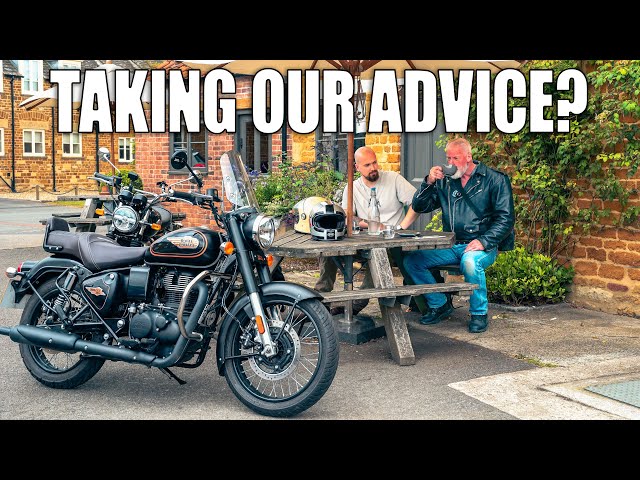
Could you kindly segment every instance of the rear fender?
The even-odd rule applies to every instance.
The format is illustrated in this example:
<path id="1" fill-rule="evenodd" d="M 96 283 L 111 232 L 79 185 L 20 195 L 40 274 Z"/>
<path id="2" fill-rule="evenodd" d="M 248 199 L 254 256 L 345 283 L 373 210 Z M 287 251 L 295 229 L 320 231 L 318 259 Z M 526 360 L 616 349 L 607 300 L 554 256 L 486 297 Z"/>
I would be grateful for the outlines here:
<path id="1" fill-rule="evenodd" d="M 25 296 L 32 294 L 32 289 L 29 282 L 36 287 L 51 278 L 57 277 L 68 268 L 77 267 L 78 276 L 82 280 L 92 274 L 91 270 L 86 269 L 82 264 L 74 260 L 64 258 L 48 257 L 36 263 L 27 273 L 26 271 L 21 280 L 10 282 L 2 302 L 1 306 L 5 308 L 24 308 L 25 300 Z M 9 290 L 13 290 L 13 295 L 8 294 Z M 11 302 L 14 305 L 4 305 Z"/>

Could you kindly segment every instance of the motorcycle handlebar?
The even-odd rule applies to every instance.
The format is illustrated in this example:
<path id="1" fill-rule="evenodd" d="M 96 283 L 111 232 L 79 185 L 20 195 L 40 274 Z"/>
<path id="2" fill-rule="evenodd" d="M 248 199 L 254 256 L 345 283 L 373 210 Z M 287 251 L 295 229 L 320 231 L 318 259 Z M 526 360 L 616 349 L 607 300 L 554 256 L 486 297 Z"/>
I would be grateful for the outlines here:
<path id="1" fill-rule="evenodd" d="M 101 174 L 99 172 L 95 172 L 93 175 L 94 177 L 111 183 L 112 181 L 112 177 Z"/>
<path id="2" fill-rule="evenodd" d="M 195 205 L 199 205 L 206 202 L 212 202 L 212 196 L 197 193 L 187 192 L 175 191 L 170 195 L 174 198 L 186 200 Z"/>

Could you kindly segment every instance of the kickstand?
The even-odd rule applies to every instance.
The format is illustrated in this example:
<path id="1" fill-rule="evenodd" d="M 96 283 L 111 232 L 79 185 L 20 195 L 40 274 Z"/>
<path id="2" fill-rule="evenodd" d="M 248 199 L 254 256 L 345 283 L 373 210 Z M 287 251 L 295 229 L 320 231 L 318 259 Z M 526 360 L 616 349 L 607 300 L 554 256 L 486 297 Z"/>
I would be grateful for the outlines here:
<path id="1" fill-rule="evenodd" d="M 181 385 L 183 385 L 187 383 L 187 382 L 183 380 L 178 377 L 172 372 L 167 368 L 161 368 L 160 370 L 164 373 L 170 377 L 174 379 Z"/>

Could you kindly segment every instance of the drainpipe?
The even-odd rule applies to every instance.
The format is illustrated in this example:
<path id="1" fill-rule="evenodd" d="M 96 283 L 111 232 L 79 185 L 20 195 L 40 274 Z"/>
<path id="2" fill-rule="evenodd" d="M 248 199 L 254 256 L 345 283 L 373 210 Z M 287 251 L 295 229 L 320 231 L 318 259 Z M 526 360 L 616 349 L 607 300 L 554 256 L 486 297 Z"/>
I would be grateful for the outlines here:
<path id="1" fill-rule="evenodd" d="M 95 172 L 99 172 L 100 171 L 99 158 L 99 133 L 96 125 L 95 147 L 96 151 L 96 167 Z M 100 186 L 100 182 L 96 182 L 99 184 Z"/>
<path id="2" fill-rule="evenodd" d="M 56 192 L 56 179 L 55 156 L 55 122 L 54 107 L 51 107 L 52 129 L 52 164 L 53 186 L 53 192 Z"/>
<path id="3" fill-rule="evenodd" d="M 282 161 L 287 160 L 287 140 L 288 108 L 288 96 L 286 93 L 284 96 L 284 119 L 281 136 L 282 136 L 281 142 L 282 146 L 281 148 L 282 154 Z M 286 81 L 285 83 L 285 89 L 286 87 Z"/>
<path id="4" fill-rule="evenodd" d="M 11 111 L 12 133 L 12 168 L 11 189 L 13 193 L 17 193 L 15 187 L 15 116 L 14 85 L 15 75 L 9 73 L 10 78 L 11 100 Z"/>

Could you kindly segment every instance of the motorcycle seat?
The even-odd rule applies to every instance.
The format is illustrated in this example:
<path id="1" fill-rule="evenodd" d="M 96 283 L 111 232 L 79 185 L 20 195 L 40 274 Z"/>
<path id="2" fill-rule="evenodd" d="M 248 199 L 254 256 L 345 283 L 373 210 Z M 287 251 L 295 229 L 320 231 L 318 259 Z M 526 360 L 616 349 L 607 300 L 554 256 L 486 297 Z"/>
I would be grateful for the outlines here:
<path id="1" fill-rule="evenodd" d="M 50 220 L 46 242 L 48 247 L 53 247 L 52 251 L 64 255 L 73 257 L 81 262 L 87 268 L 93 272 L 114 268 L 143 264 L 144 255 L 148 247 L 125 247 L 120 245 L 115 241 L 104 235 L 90 232 L 74 233 L 64 229 L 64 224 L 53 219 Z"/>

